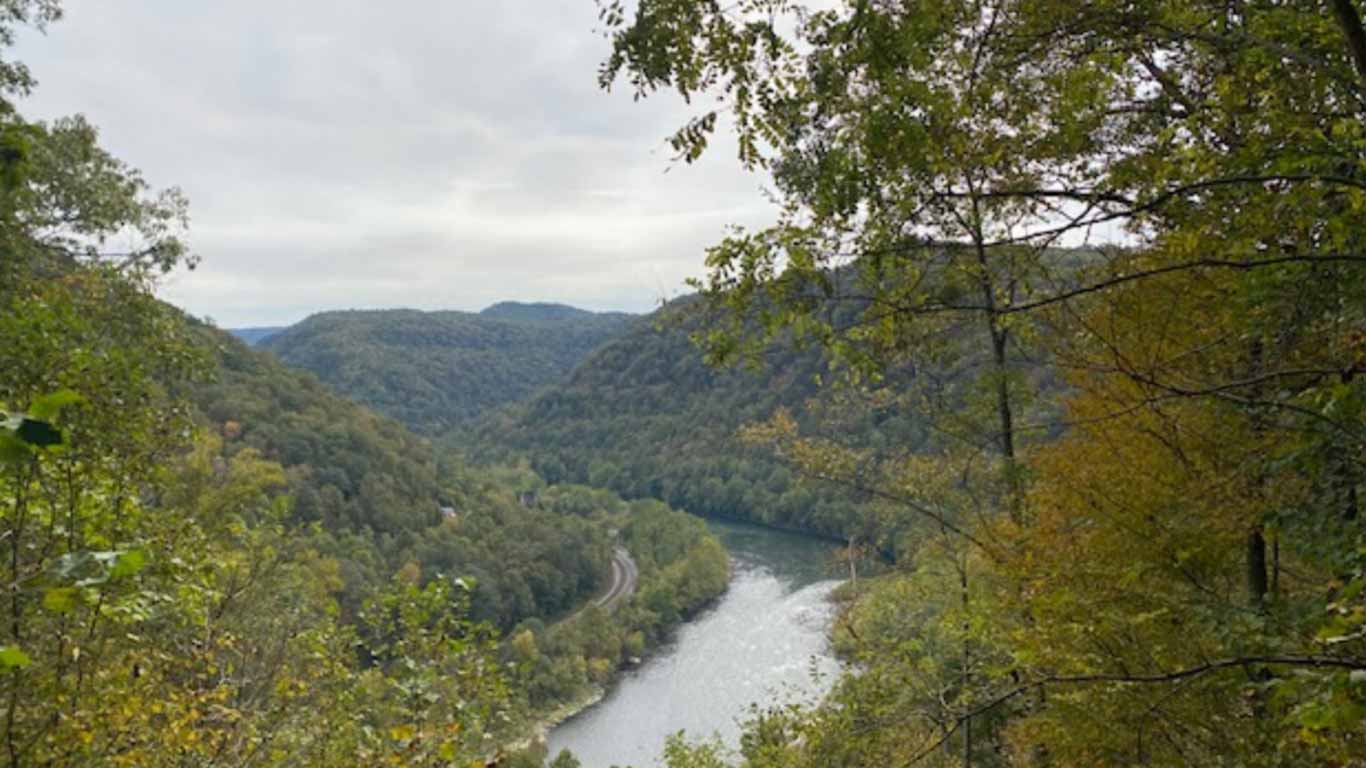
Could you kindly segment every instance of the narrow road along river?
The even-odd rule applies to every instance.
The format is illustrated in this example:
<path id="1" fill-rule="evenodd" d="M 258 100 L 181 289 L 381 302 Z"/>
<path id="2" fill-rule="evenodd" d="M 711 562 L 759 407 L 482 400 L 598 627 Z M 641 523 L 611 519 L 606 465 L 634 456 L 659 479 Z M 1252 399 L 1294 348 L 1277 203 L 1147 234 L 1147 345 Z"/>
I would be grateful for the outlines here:
<path id="1" fill-rule="evenodd" d="M 566 748 L 574 752 L 585 768 L 608 768 L 615 765 L 642 768 L 659 765 L 665 738 L 682 729 L 693 739 L 718 735 L 732 748 L 738 743 L 739 723 L 748 717 L 751 704 L 817 700 L 832 684 L 839 667 L 827 649 L 826 634 L 834 613 L 825 598 L 838 582 L 825 577 L 830 544 L 815 539 L 752 526 L 713 522 L 708 524 L 730 550 L 735 572 L 728 591 L 715 606 L 678 630 L 675 640 L 638 669 L 627 673 L 603 701 L 551 731 L 548 742 L 551 757 Z"/>

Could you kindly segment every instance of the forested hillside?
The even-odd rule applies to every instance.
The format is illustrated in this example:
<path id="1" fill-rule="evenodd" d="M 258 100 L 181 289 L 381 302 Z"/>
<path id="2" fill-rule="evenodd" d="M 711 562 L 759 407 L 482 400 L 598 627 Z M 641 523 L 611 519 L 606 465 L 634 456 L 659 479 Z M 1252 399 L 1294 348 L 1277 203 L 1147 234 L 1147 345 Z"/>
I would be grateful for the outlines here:
<path id="1" fill-rule="evenodd" d="M 311 371 L 334 390 L 371 407 L 424 434 L 435 435 L 464 424 L 499 405 L 524 399 L 544 386 L 558 380 L 591 351 L 627 327 L 632 317 L 621 313 L 592 313 L 560 305 L 503 303 L 477 313 L 404 310 L 329 312 L 315 315 L 259 343 L 291 366 Z"/>
<path id="2" fill-rule="evenodd" d="M 848 383 L 852 371 L 816 342 L 797 345 L 789 334 L 758 348 L 749 365 L 712 365 L 696 341 L 721 322 L 696 296 L 677 300 L 591 355 L 563 381 L 529 400 L 483 419 L 472 442 L 475 455 L 498 460 L 527 457 L 536 471 L 549 480 L 610 488 L 630 498 L 656 498 L 696 514 L 741 519 L 841 537 L 862 536 L 879 538 L 884 556 L 895 556 L 902 520 L 877 520 L 865 488 L 802 481 L 793 463 L 774 453 L 754 429 L 746 440 L 742 431 L 780 415 L 791 417 L 811 435 L 828 435 L 861 452 L 863 462 L 888 461 L 942 450 L 955 431 L 949 424 L 933 429 L 926 409 L 960 407 L 969 421 L 975 375 L 987 362 L 972 350 L 977 339 L 970 328 L 945 328 L 922 346 L 914 363 L 895 366 L 876 382 Z M 1011 352 L 1020 376 L 1036 395 L 1023 410 L 1041 418 L 1057 389 L 1056 372 L 1031 364 L 1024 353 Z M 853 318 L 858 304 L 840 310 Z"/>
<path id="3" fill-rule="evenodd" d="M 289 522 L 295 526 L 320 525 L 319 550 L 338 559 L 349 596 L 363 595 L 365 589 L 411 561 L 428 573 L 458 573 L 475 579 L 472 614 L 506 628 L 529 616 L 552 616 L 582 602 L 604 582 L 611 547 L 604 530 L 580 519 L 525 507 L 516 501 L 522 481 L 513 476 L 501 484 L 488 471 L 477 473 L 396 422 L 377 415 L 330 391 L 310 374 L 290 369 L 268 354 L 252 350 L 222 332 L 200 326 L 195 335 L 214 363 L 204 382 L 189 392 L 206 428 L 220 436 L 226 458 L 250 449 L 284 467 L 291 499 Z"/>
<path id="4" fill-rule="evenodd" d="M 748 518 L 780 525 L 803 526 L 836 533 L 852 512 L 846 501 L 828 495 L 824 498 L 794 482 L 794 476 L 765 452 L 750 450 L 736 440 L 738 429 L 746 423 L 768 418 L 779 406 L 798 407 L 818 391 L 817 378 L 824 370 L 820 350 L 786 350 L 769 358 L 769 367 L 758 371 L 712 368 L 690 340 L 686 301 L 670 306 L 588 357 L 569 377 L 523 404 L 490 416 L 479 425 L 475 450 L 489 457 L 528 456 L 535 470 L 550 481 L 582 483 L 612 489 L 629 497 L 655 497 L 695 513 Z"/>
<path id="5" fill-rule="evenodd" d="M 220 435 L 222 460 L 257 454 L 281 465 L 290 502 L 282 523 L 337 570 L 339 607 L 350 616 L 364 613 L 364 601 L 393 576 L 425 582 L 438 575 L 456 576 L 468 587 L 468 616 L 521 641 L 501 653 L 519 663 L 532 665 L 508 692 L 515 724 L 583 696 L 588 687 L 605 685 L 622 664 L 666 639 L 670 629 L 726 588 L 726 554 L 702 526 L 662 504 L 627 504 L 610 492 L 569 485 L 549 485 L 534 473 L 511 466 L 472 468 L 445 448 L 330 391 L 307 372 L 294 370 L 210 327 L 195 326 L 194 337 L 212 363 L 209 372 L 188 393 L 204 429 Z M 592 622 L 555 623 L 606 588 L 616 530 L 642 571 L 638 598 L 611 616 L 595 610 Z"/>
<path id="6" fill-rule="evenodd" d="M 5 264 L 7 281 L 0 293 L 0 341 L 30 364 L 6 367 L 0 378 L 0 494 L 6 505 L 12 581 L 24 585 L 5 606 L 8 631 L 0 651 L 11 707 L 24 706 L 6 728 L 30 753 L 64 765 L 113 764 L 109 739 L 140 764 L 154 765 L 166 755 L 227 754 L 244 765 L 353 765 L 393 754 L 420 763 L 491 754 L 548 710 L 579 700 L 725 588 L 728 561 L 718 543 L 696 521 L 659 503 L 627 505 L 608 492 L 555 486 L 517 468 L 475 470 L 403 427 L 327 390 L 315 379 L 157 301 L 145 290 L 142 262 L 128 270 L 53 258 L 41 248 Z M 557 622 L 605 588 L 615 530 L 640 561 L 640 598 L 586 622 Z M 516 627 L 517 644 L 501 647 L 498 632 Z M 256 754 L 253 747 L 264 739 L 281 742 L 270 753 Z"/>
<path id="7" fill-rule="evenodd" d="M 177 197 L 151 195 L 138 176 L 98 148 L 94 130 L 80 120 L 27 124 L 6 110 L 0 124 L 6 144 L 4 183 L 0 299 L 0 483 L 9 592 L 0 647 L 8 765 L 156 765 L 223 762 L 238 765 L 356 765 L 415 755 L 424 761 L 486 753 L 485 734 L 504 722 L 509 700 L 490 630 L 469 618 L 467 589 L 446 575 L 385 568 L 381 534 L 359 529 L 343 561 L 323 554 L 325 533 L 296 525 L 285 470 L 256 450 L 236 444 L 238 426 L 217 434 L 196 428 L 201 417 L 181 393 L 214 376 L 216 360 L 201 331 L 151 295 L 155 275 L 186 257 L 176 229 L 150 223 L 176 221 Z M 373 472 L 427 507 L 440 484 L 431 461 L 413 467 L 415 445 L 303 382 L 288 382 L 306 399 L 282 404 L 264 381 L 256 394 L 229 402 L 245 435 L 258 414 L 280 425 L 312 407 L 334 419 L 349 450 L 363 461 L 391 459 Z M 147 248 L 113 258 L 76 244 L 130 231 L 145 239 Z M 349 564 L 368 560 L 369 571 L 356 579 Z M 244 354 L 240 344 L 215 334 L 209 338 Z M 53 229 L 31 226 L 34 220 L 64 222 Z"/>

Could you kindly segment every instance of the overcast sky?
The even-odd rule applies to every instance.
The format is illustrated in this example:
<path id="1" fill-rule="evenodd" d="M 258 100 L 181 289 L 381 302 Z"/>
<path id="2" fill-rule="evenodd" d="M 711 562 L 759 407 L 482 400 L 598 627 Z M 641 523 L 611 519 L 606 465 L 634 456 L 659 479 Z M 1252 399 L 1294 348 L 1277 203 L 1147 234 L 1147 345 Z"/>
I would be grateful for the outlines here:
<path id="1" fill-rule="evenodd" d="M 608 45 L 597 33 L 593 0 L 236 0 L 66 0 L 66 18 L 41 35 L 24 35 L 14 56 L 30 65 L 40 84 L 23 109 L 33 118 L 82 112 L 101 128 L 103 144 L 158 186 L 180 185 L 192 201 L 191 243 L 204 262 L 195 272 L 176 275 L 162 287 L 164 297 L 225 327 L 288 323 L 321 309 L 400 306 L 473 310 L 502 299 L 562 301 L 589 308 L 646 311 L 682 291 L 683 278 L 700 274 L 704 247 L 720 238 L 726 224 L 763 224 L 774 215 L 761 193 L 763 178 L 742 173 L 725 144 L 695 167 L 674 164 L 664 140 L 689 112 L 672 96 L 634 104 L 626 88 L 606 94 L 596 88 L 596 68 Z"/>

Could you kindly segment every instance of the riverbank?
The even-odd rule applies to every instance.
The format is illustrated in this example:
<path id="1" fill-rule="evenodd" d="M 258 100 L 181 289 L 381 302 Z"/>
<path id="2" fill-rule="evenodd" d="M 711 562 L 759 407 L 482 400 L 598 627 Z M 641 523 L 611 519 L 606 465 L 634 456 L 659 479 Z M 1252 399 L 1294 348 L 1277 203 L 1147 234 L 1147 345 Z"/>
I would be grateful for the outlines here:
<path id="1" fill-rule="evenodd" d="M 776 524 L 733 515 L 688 513 L 694 515 L 706 521 L 728 525 L 758 528 L 843 546 L 848 544 L 847 538 L 833 533 L 812 529 Z"/>
<path id="2" fill-rule="evenodd" d="M 641 656 L 630 657 L 625 664 L 616 668 L 613 672 L 612 677 L 603 684 L 589 686 L 582 695 L 568 702 L 561 704 L 548 713 L 540 716 L 526 729 L 526 735 L 507 747 L 508 751 L 525 750 L 545 741 L 549 731 L 601 702 L 620 681 L 625 674 L 647 663 L 660 652 L 666 650 L 673 639 L 672 635 L 663 638 L 657 645 L 646 648 Z M 704 613 L 722 599 L 726 593 L 722 593 L 690 615 L 684 616 L 682 622 L 674 627 L 675 631 Z"/>
<path id="3" fill-rule="evenodd" d="M 525 735 L 505 747 L 504 752 L 518 752 L 546 745 L 548 735 L 553 729 L 569 721 L 603 701 L 622 680 L 624 676 L 647 664 L 661 653 L 669 650 L 677 632 L 689 623 L 701 617 L 720 603 L 729 591 L 730 572 L 728 571 L 727 588 L 712 598 L 681 617 L 680 621 L 668 629 L 658 642 L 644 648 L 641 655 L 630 657 L 613 671 L 612 676 L 603 684 L 590 686 L 579 696 L 556 707 L 548 713 L 538 716 L 532 724 L 523 729 Z"/>
<path id="4" fill-rule="evenodd" d="M 503 733 L 504 752 L 532 746 L 538 737 L 602 699 L 621 676 L 670 641 L 676 628 L 716 601 L 730 583 L 730 558 L 725 548 L 700 519 L 654 502 L 632 502 L 619 514 L 619 545 L 614 555 L 613 579 L 607 590 L 565 620 L 552 623 L 530 618 L 508 632 L 502 651 L 503 661 L 515 671 L 515 689 L 526 693 L 513 707 L 516 714 Z"/>
<path id="5" fill-rule="evenodd" d="M 579 698 L 561 705 L 549 713 L 539 718 L 524 730 L 524 735 L 517 740 L 504 745 L 499 751 L 506 754 L 522 752 L 534 749 L 545 744 L 551 730 L 603 700 L 607 693 L 609 687 L 599 686 L 592 686 Z"/>

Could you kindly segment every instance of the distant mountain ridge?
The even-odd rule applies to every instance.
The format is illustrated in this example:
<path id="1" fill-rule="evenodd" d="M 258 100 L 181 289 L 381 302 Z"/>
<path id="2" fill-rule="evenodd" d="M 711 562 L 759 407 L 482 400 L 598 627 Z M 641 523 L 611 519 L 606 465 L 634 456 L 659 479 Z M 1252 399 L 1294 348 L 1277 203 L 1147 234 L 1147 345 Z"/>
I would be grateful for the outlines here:
<path id="1" fill-rule="evenodd" d="M 479 312 L 480 316 L 518 322 L 539 323 L 567 321 L 584 321 L 590 318 L 630 318 L 634 316 L 623 312 L 594 312 L 559 303 L 528 303 L 509 301 L 504 301 L 489 306 Z"/>
<path id="2" fill-rule="evenodd" d="M 259 345 L 289 365 L 310 371 L 331 388 L 428 435 L 439 434 L 468 423 L 492 409 L 524 399 L 561 378 L 591 352 L 626 329 L 636 316 L 618 312 L 597 313 L 559 304 L 528 304 L 502 301 L 478 313 L 405 309 L 332 311 L 316 314 L 261 341 Z"/>
<path id="3" fill-rule="evenodd" d="M 252 327 L 225 329 L 225 331 L 250 346 L 254 346 L 286 329 L 286 326 L 266 326 L 262 327 Z"/>

